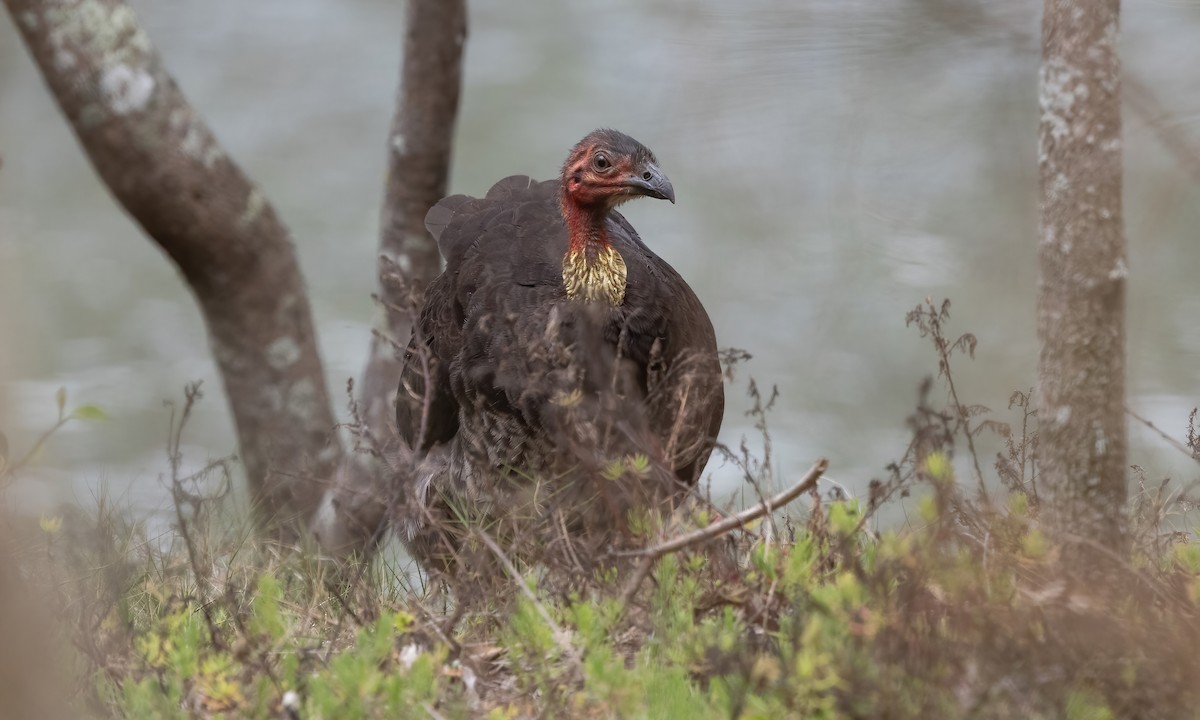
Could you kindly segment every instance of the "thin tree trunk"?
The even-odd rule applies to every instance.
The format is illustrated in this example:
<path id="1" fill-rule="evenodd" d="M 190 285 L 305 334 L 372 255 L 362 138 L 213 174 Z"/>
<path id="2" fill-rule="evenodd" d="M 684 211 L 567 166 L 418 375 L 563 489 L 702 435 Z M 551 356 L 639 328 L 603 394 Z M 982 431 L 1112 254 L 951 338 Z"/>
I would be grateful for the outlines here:
<path id="1" fill-rule="evenodd" d="M 1118 549 L 1125 541 L 1127 439 L 1124 415 L 1125 377 L 1124 316 L 1126 265 L 1122 205 L 1122 153 L 1118 35 L 1119 0 L 1045 0 L 1040 98 L 1041 112 L 1039 152 L 1041 205 L 1040 286 L 1037 323 L 1042 347 L 1039 366 L 1040 475 L 1050 490 L 1050 515 L 1066 529 Z"/>
<path id="2" fill-rule="evenodd" d="M 395 397 L 402 368 L 395 349 L 406 344 L 411 330 L 412 312 L 424 289 L 440 270 L 439 251 L 424 227 L 425 213 L 446 194 L 455 123 L 460 96 L 462 55 L 466 37 L 466 0 L 409 0 L 399 90 L 388 143 L 389 171 L 382 211 L 378 274 L 382 309 L 359 388 L 358 401 L 362 417 L 378 448 L 387 452 L 397 440 L 394 420 Z M 339 552 L 365 549 L 378 537 L 390 503 L 396 500 L 391 475 L 380 459 L 365 453 L 348 453 L 312 527 L 325 548 Z"/>
<path id="3" fill-rule="evenodd" d="M 200 305 L 236 423 L 242 459 L 260 518 L 288 523 L 311 515 L 341 453 L 336 438 L 330 443 L 334 423 L 315 340 L 308 299 L 288 231 L 265 198 L 224 151 L 172 79 L 130 7 L 121 0 L 3 0 L 51 90 L 97 173 L 127 212 L 175 263 Z"/>
<path id="4" fill-rule="evenodd" d="M 446 195 L 454 131 L 460 94 L 462 53 L 466 35 L 466 0 L 410 0 L 404 45 L 401 85 L 397 97 L 397 106 L 388 141 L 389 171 L 381 216 L 380 256 L 378 275 L 384 308 L 381 331 L 403 346 L 410 332 L 410 292 L 418 296 L 440 270 L 440 255 L 423 224 L 429 208 Z M 401 366 L 390 342 L 376 334 L 372 339 L 371 354 L 363 374 L 360 401 L 372 430 L 386 430 L 394 416 L 394 399 Z"/>

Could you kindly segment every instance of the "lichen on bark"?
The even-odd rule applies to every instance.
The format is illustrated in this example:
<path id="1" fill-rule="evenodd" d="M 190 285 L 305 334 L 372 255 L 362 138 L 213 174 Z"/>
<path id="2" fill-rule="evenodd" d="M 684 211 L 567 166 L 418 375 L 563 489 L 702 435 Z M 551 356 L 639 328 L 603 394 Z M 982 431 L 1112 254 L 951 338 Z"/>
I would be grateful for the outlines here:
<path id="1" fill-rule="evenodd" d="M 1038 330 L 1042 349 L 1039 364 L 1040 461 L 1042 481 L 1049 491 L 1051 516 L 1067 529 L 1115 548 L 1124 546 L 1126 489 L 1125 366 L 1124 302 L 1127 265 L 1121 199 L 1122 175 L 1120 97 L 1120 67 L 1117 44 L 1118 0 L 1046 0 L 1043 21 L 1043 56 L 1039 93 L 1041 113 L 1039 141 L 1041 239 L 1039 246 L 1041 273 L 1038 308 Z"/>
<path id="2" fill-rule="evenodd" d="M 240 449 L 255 506 L 274 527 L 294 526 L 313 513 L 341 452 L 331 435 L 334 425 L 305 289 L 289 232 L 265 198 L 220 147 L 216 139 L 170 76 L 132 9 L 121 0 L 4 0 L 50 89 L 96 171 L 130 216 L 176 265 L 199 303 L 237 428 Z"/>

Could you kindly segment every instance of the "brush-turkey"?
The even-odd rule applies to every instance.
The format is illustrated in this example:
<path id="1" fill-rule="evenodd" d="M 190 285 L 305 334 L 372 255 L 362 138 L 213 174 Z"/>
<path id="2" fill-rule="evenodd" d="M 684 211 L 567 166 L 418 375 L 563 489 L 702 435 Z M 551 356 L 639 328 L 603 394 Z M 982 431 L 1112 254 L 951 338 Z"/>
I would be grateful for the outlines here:
<path id="1" fill-rule="evenodd" d="M 495 492 L 499 483 L 509 488 L 543 482 L 539 506 L 551 503 L 561 481 L 574 489 L 561 495 L 573 504 L 597 497 L 623 459 L 643 484 L 665 481 L 676 498 L 694 484 L 709 459 L 722 418 L 725 399 L 713 325 L 695 293 L 674 269 L 650 250 L 615 207 L 639 196 L 675 201 L 674 189 L 648 148 L 621 132 L 598 129 L 571 150 L 559 179 L 541 182 L 517 175 L 498 181 L 482 199 L 458 195 L 445 198 L 430 210 L 425 221 L 445 261 L 445 271 L 429 285 L 407 351 L 397 404 L 397 425 L 416 459 L 404 482 L 409 512 L 402 529 L 419 561 L 441 556 L 458 545 L 447 526 L 462 520 L 459 502 L 508 503 Z M 620 522 L 627 505 L 614 514 L 586 513 L 599 524 Z"/>

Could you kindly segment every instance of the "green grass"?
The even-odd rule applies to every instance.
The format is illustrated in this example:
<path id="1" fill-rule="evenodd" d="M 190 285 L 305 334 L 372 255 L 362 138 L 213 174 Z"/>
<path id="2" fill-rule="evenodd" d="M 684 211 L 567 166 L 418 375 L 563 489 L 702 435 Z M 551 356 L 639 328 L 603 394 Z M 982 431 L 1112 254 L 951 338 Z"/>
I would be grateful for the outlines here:
<path id="1" fill-rule="evenodd" d="M 531 594 L 516 593 L 458 614 L 444 593 L 421 594 L 397 584 L 401 569 L 382 565 L 337 583 L 303 552 L 250 546 L 243 533 L 206 531 L 197 568 L 179 540 L 157 550 L 110 514 L 105 526 L 72 527 L 83 514 L 45 525 L 23 559 L 34 592 L 55 610 L 52 643 L 71 659 L 74 707 L 95 717 L 280 717 L 284 696 L 294 692 L 301 718 L 486 717 L 677 718 L 1024 718 L 1195 717 L 1200 617 L 1200 556 L 1190 543 L 1108 569 L 1111 585 L 1087 586 L 1091 573 L 1068 564 L 1066 548 L 1036 522 L 1027 497 L 1014 494 L 1003 510 L 984 516 L 989 536 L 985 555 L 936 493 L 923 503 L 923 525 L 875 536 L 858 528 L 862 510 L 854 503 L 817 504 L 804 522 L 767 541 L 762 533 L 661 557 L 639 592 L 623 605 L 617 582 L 598 581 L 585 596 L 549 597 L 528 580 Z"/>
<path id="2" fill-rule="evenodd" d="M 357 718 L 707 718 L 1020 719 L 1198 718 L 1200 710 L 1200 551 L 1187 494 L 1140 482 L 1129 512 L 1131 551 L 1123 556 L 1042 521 L 1036 481 L 1036 432 L 1027 394 L 1013 394 L 1019 432 L 1005 434 L 1007 448 L 986 496 L 970 497 L 951 460 L 966 436 L 988 426 L 960 408 L 930 408 L 927 387 L 909 423 L 914 441 L 865 499 L 835 502 L 811 493 L 781 516 L 659 558 L 632 593 L 629 568 L 608 567 L 564 583 L 554 567 L 518 565 L 520 577 L 473 587 L 413 587 L 399 556 L 385 554 L 369 567 L 333 568 L 302 548 L 271 546 L 228 517 L 226 492 L 205 499 L 177 491 L 176 533 L 149 539 L 141 527 L 103 503 L 91 513 L 73 512 L 6 534 L 22 582 L 0 584 L 0 631 L 20 607 L 16 622 L 34 627 L 41 616 L 44 653 L 29 654 L 12 644 L 0 644 L 0 689 L 16 669 L 46 676 L 46 653 L 58 656 L 56 701 L 71 706 L 62 717 L 136 718 Z M 906 495 L 913 510 L 902 527 L 877 533 L 871 520 L 880 508 Z M 670 535 L 651 512 L 629 519 L 648 544 Z M 940 368 L 948 380 L 954 344 L 941 343 Z M 770 463 L 745 459 L 747 473 L 767 477 Z M 922 331 L 940 338 L 941 324 L 927 322 Z M 765 411 L 757 404 L 759 427 L 766 433 Z M 61 397 L 59 424 L 71 417 Z M 13 576 L 0 561 L 0 579 Z"/>

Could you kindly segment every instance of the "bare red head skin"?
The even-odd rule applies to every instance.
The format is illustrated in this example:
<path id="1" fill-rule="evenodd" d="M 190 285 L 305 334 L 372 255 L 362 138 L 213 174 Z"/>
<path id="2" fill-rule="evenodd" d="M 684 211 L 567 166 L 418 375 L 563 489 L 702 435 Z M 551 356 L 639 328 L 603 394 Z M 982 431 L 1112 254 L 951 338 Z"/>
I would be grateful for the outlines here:
<path id="1" fill-rule="evenodd" d="M 571 252 L 580 251 L 589 246 L 604 247 L 608 245 L 605 223 L 608 212 L 621 203 L 642 196 L 676 202 L 672 184 L 659 168 L 652 152 L 633 138 L 614 130 L 601 129 L 594 131 L 581 140 L 571 151 L 563 167 L 561 208 L 568 230 Z"/>

